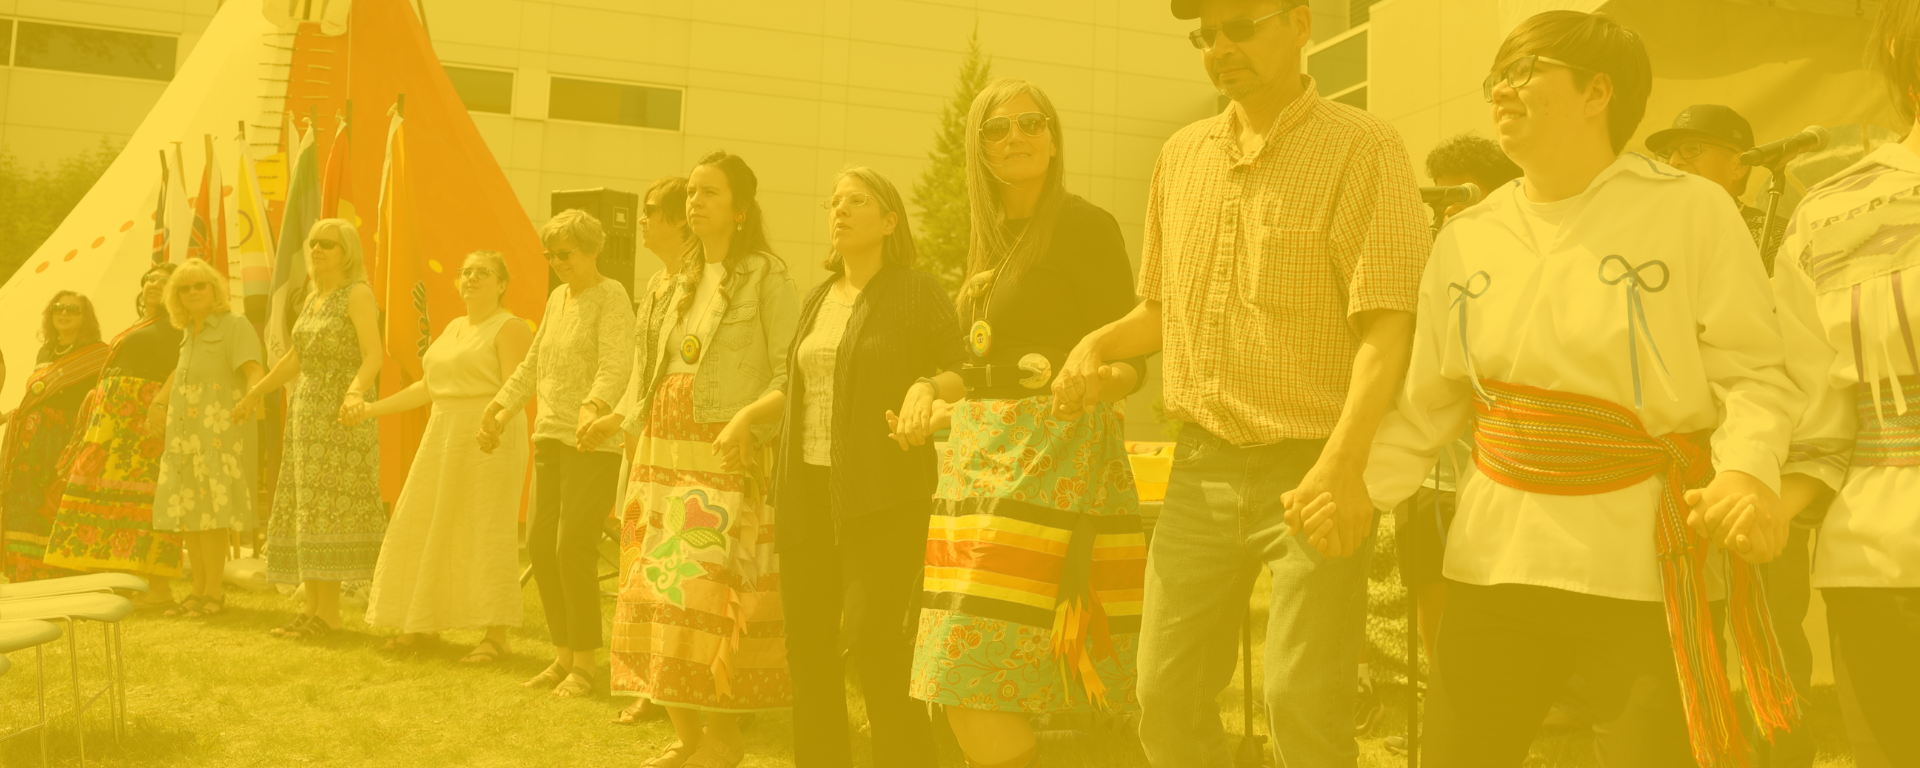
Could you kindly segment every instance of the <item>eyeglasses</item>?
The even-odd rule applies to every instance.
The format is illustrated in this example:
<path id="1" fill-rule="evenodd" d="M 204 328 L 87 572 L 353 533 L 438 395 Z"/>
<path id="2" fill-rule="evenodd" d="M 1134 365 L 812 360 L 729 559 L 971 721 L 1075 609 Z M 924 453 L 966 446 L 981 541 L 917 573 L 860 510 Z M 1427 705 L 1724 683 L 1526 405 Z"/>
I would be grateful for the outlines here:
<path id="1" fill-rule="evenodd" d="M 466 279 L 477 279 L 493 277 L 494 273 L 490 269 L 483 267 L 463 267 L 458 272 L 459 276 Z"/>
<path id="2" fill-rule="evenodd" d="M 176 289 L 176 292 L 182 294 L 204 290 L 209 290 L 213 287 L 211 282 L 202 280 L 204 281 L 188 284 L 183 284 Z"/>
<path id="3" fill-rule="evenodd" d="M 166 282 L 170 276 L 170 272 L 163 272 L 158 271 L 151 272 L 143 276 L 142 281 L 142 286 Z"/>
<path id="4" fill-rule="evenodd" d="M 59 316 L 78 316 L 84 314 L 84 307 L 74 304 L 55 304 L 52 308 L 52 314 Z"/>
<path id="5" fill-rule="evenodd" d="M 1488 102 L 1493 102 L 1493 89 L 1504 80 L 1511 88 L 1518 89 L 1528 84 L 1536 71 L 1538 63 L 1543 63 L 1561 66 L 1575 71 L 1590 73 L 1594 70 L 1539 55 L 1528 55 L 1515 60 L 1502 71 L 1497 71 L 1488 75 L 1483 81 L 1483 99 Z"/>
<path id="6" fill-rule="evenodd" d="M 861 193 L 855 193 L 842 196 L 833 196 L 822 202 L 821 208 L 829 211 L 839 208 L 842 203 L 855 208 L 866 206 L 873 201 L 873 196 Z"/>
<path id="7" fill-rule="evenodd" d="M 565 260 L 578 251 L 578 248 L 558 251 L 543 251 L 543 255 L 548 261 Z"/>
<path id="8" fill-rule="evenodd" d="M 1223 22 L 1217 27 L 1201 27 L 1189 33 L 1188 38 L 1194 47 L 1201 50 L 1211 50 L 1221 32 L 1230 40 L 1237 43 L 1250 39 L 1256 34 L 1258 24 L 1263 21 L 1284 14 L 1298 5 L 1284 3 L 1281 10 L 1256 18 L 1237 18 Z"/>
<path id="9" fill-rule="evenodd" d="M 1694 139 L 1681 142 L 1670 147 L 1665 151 L 1659 154 L 1659 159 L 1670 162 L 1675 157 L 1685 161 L 1695 160 L 1709 148 L 1715 148 L 1730 152 L 1739 151 L 1720 143 L 1702 139 Z"/>
<path id="10" fill-rule="evenodd" d="M 1017 123 L 1021 131 L 1028 136 L 1037 136 L 1047 130 L 1049 122 L 1047 116 L 1039 112 L 1028 112 L 1010 117 L 1004 116 L 992 118 L 983 122 L 980 127 L 980 137 L 987 142 L 997 142 L 1005 139 L 1009 136 L 1013 124 Z"/>
<path id="11" fill-rule="evenodd" d="M 333 250 L 341 248 L 341 242 L 331 239 L 323 238 L 315 238 L 310 241 L 312 248 L 316 249 Z"/>

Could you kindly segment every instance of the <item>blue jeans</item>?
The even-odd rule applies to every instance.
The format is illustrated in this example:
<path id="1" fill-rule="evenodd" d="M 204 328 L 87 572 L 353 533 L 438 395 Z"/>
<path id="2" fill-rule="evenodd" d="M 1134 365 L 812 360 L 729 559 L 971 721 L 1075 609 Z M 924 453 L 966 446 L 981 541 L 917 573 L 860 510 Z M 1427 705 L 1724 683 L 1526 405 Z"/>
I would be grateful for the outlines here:
<path id="1" fill-rule="evenodd" d="M 1190 424 L 1182 427 L 1166 498 L 1149 550 L 1139 662 L 1140 739 L 1154 768 L 1231 768 L 1233 751 L 1221 724 L 1217 698 L 1235 673 L 1241 623 L 1247 619 L 1249 596 L 1262 563 L 1272 574 L 1263 683 L 1271 742 L 1278 767 L 1303 768 L 1356 765 L 1357 753 L 1353 720 L 1358 658 L 1364 637 L 1367 569 L 1374 543 L 1372 532 L 1353 557 L 1326 559 L 1301 537 L 1288 535 L 1280 494 L 1293 489 L 1318 458 L 1325 441 L 1290 441 L 1253 448 L 1236 447 Z"/>

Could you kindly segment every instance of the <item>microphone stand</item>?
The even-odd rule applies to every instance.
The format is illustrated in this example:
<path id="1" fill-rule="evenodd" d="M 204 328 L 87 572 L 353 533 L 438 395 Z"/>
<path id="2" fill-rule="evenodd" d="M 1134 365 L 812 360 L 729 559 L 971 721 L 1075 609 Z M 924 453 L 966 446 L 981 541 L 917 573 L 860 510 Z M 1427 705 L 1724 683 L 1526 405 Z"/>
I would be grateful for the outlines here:
<path id="1" fill-rule="evenodd" d="M 1780 201 L 1784 192 L 1786 156 L 1766 167 L 1769 172 L 1769 181 L 1766 193 L 1767 197 L 1759 250 L 1764 259 L 1769 247 L 1778 247 L 1774 240 L 1774 230 L 1779 215 L 1778 210 Z"/>

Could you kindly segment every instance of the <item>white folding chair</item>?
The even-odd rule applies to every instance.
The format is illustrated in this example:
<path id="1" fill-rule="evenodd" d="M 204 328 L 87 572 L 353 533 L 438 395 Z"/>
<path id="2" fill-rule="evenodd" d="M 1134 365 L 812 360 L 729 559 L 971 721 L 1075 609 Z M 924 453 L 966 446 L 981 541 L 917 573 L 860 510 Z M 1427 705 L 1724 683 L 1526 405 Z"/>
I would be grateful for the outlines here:
<path id="1" fill-rule="evenodd" d="M 124 730 L 125 715 L 123 658 L 119 623 L 134 610 L 132 602 L 115 594 L 87 593 L 25 599 L 0 600 L 0 621 L 31 620 L 66 622 L 70 656 L 70 669 L 74 693 L 74 723 L 79 745 L 81 765 L 85 765 L 84 711 L 103 695 L 107 695 L 114 736 L 118 744 Z M 84 698 L 80 685 L 76 625 L 80 619 L 102 623 L 104 647 L 108 662 L 108 684 Z"/>
<path id="2" fill-rule="evenodd" d="M 44 666 L 44 645 L 60 637 L 61 629 L 57 625 L 43 621 L 0 621 L 0 654 L 34 648 L 36 659 L 39 716 L 37 724 L 0 736 L 1 742 L 38 730 L 43 768 L 47 763 L 48 723 L 46 709 L 46 682 Z M 12 664 L 5 655 L 0 655 L 0 676 L 4 675 Z"/>
<path id="3" fill-rule="evenodd" d="M 97 573 L 68 577 L 39 580 L 9 584 L 0 584 L 0 601 L 28 599 L 120 590 L 144 593 L 150 589 L 146 580 L 134 575 L 123 573 Z"/>

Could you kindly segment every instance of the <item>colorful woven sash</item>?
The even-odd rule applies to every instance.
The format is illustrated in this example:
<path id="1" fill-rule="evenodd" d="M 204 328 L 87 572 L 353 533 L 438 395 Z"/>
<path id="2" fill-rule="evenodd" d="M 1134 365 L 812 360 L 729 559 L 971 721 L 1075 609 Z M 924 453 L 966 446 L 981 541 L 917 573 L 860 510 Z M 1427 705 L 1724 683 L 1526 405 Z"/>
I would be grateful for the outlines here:
<path id="1" fill-rule="evenodd" d="M 1495 399 L 1476 398 L 1475 457 L 1480 471 L 1501 484 L 1529 492 L 1564 496 L 1591 495 L 1629 488 L 1657 475 L 1664 483 L 1656 518 L 1655 537 L 1667 618 L 1694 757 L 1702 768 L 1746 767 L 1751 765 L 1713 626 L 1706 581 L 1708 542 L 1688 527 L 1684 490 L 1703 486 L 1713 474 L 1705 440 L 1679 434 L 1651 437 L 1632 410 L 1602 399 L 1488 380 L 1481 383 Z M 1774 730 L 1792 728 L 1800 711 L 1774 634 L 1756 567 L 1723 552 L 1732 581 L 1729 617 L 1756 721 L 1769 741 Z"/>
<path id="2" fill-rule="evenodd" d="M 1873 390 L 1864 384 L 1856 385 L 1856 407 L 1859 427 L 1851 459 L 1852 466 L 1920 466 L 1920 377 L 1900 377 L 1898 390 L 1890 387 L 1880 390 L 1877 405 Z"/>

